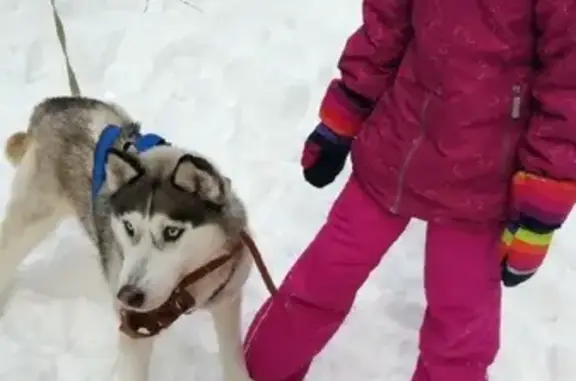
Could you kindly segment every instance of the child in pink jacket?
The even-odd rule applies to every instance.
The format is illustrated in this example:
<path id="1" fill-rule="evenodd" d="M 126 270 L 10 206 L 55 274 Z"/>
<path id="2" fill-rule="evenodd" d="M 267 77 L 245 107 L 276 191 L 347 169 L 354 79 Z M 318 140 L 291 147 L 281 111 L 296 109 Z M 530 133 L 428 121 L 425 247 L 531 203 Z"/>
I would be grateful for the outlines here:
<path id="1" fill-rule="evenodd" d="M 576 0 L 363 0 L 363 24 L 349 39 L 339 62 L 341 79 L 332 80 L 320 108 L 321 122 L 307 139 L 302 160 L 306 181 L 319 188 L 331 183 L 341 170 L 350 150 L 353 172 L 318 233 L 289 272 L 277 294 L 265 302 L 252 323 L 245 342 L 245 353 L 249 371 L 255 381 L 303 381 L 312 361 L 334 335 L 349 312 L 358 290 L 413 217 L 427 221 L 424 280 L 427 306 L 420 332 L 420 351 L 412 381 L 483 381 L 500 345 L 501 283 L 512 287 L 532 277 L 544 259 L 553 234 L 564 223 L 576 200 Z"/>

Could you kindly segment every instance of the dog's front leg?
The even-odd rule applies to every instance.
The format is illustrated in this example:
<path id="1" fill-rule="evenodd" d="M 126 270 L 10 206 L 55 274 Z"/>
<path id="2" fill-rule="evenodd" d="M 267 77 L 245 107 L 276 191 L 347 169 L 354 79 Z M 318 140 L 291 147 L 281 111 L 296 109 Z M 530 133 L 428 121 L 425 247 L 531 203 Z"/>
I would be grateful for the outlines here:
<path id="1" fill-rule="evenodd" d="M 251 381 L 245 364 L 241 340 L 241 295 L 239 294 L 230 299 L 221 301 L 223 302 L 213 307 L 211 311 L 218 341 L 222 372 L 224 381 Z"/>
<path id="2" fill-rule="evenodd" d="M 153 346 L 153 338 L 149 338 L 133 339 L 121 332 L 118 332 L 118 342 L 119 354 L 116 366 L 116 381 L 148 381 L 149 367 L 150 359 Z"/>

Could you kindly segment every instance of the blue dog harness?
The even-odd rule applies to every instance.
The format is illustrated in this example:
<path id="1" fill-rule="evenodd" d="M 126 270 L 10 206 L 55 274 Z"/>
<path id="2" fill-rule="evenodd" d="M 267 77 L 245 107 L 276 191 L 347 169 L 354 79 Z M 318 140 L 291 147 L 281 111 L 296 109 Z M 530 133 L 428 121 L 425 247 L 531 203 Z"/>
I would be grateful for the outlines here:
<path id="1" fill-rule="evenodd" d="M 113 147 L 122 132 L 121 126 L 113 125 L 107 125 L 102 131 L 96 144 L 93 157 L 94 161 L 92 172 L 92 199 L 95 200 L 99 192 L 106 180 L 106 167 L 109 150 Z M 139 154 L 154 147 L 169 144 L 163 138 L 158 135 L 150 133 L 143 135 L 138 134 L 134 136 L 134 146 Z"/>

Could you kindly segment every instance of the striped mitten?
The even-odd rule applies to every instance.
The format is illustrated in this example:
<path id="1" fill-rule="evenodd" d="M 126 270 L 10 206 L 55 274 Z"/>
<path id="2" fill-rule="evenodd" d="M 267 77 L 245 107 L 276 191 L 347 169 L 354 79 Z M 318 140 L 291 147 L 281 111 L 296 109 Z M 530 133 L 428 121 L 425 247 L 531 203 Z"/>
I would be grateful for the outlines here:
<path id="1" fill-rule="evenodd" d="M 502 282 L 507 287 L 512 287 L 524 282 L 534 275 L 543 262 L 546 256 L 555 231 L 560 228 L 568 216 L 576 200 L 576 183 L 556 181 L 521 171 L 513 177 L 512 190 L 512 204 L 513 216 L 508 223 L 501 240 L 502 256 Z"/>

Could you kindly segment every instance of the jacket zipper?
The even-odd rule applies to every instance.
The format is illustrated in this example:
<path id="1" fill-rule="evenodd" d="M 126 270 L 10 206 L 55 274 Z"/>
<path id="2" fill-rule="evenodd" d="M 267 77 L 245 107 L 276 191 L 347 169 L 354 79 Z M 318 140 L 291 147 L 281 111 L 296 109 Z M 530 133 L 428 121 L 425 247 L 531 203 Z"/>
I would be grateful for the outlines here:
<path id="1" fill-rule="evenodd" d="M 512 88 L 512 102 L 511 115 L 512 119 L 516 120 L 520 118 L 521 114 L 521 86 L 519 85 L 514 85 Z"/>
<path id="2" fill-rule="evenodd" d="M 426 131 L 426 112 L 431 99 L 432 94 L 428 92 L 422 104 L 421 112 L 420 135 L 414 140 L 411 148 L 408 153 L 400 170 L 396 196 L 395 200 L 390 209 L 391 212 L 396 214 L 398 212 L 399 206 L 402 196 L 407 168 L 412 160 L 414 155 L 424 139 Z"/>
<path id="3" fill-rule="evenodd" d="M 390 210 L 393 213 L 397 213 L 402 196 L 402 192 L 404 187 L 405 177 L 407 168 L 413 158 L 414 155 L 424 139 L 426 131 L 426 112 L 431 99 L 431 94 L 427 94 L 421 110 L 421 125 L 420 134 L 413 144 L 405 159 L 400 171 L 396 197 L 394 202 Z M 512 100 L 511 115 L 512 119 L 516 120 L 520 118 L 521 110 L 521 85 L 513 85 L 512 90 L 513 96 Z M 507 160 L 507 158 L 510 142 L 509 136 L 507 135 L 503 143 L 504 154 L 504 159 Z"/>

